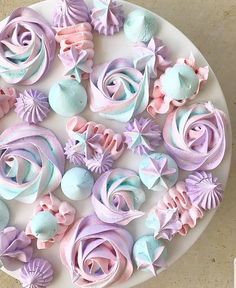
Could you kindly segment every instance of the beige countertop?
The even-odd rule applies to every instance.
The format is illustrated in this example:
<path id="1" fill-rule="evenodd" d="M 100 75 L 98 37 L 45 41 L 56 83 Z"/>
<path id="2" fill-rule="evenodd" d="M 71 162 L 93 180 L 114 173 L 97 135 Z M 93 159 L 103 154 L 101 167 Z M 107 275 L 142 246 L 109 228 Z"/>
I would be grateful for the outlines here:
<path id="1" fill-rule="evenodd" d="M 143 6 L 158 14 L 173 24 L 187 35 L 200 50 L 206 58 L 214 71 L 223 89 L 231 115 L 231 119 L 233 130 L 233 140 L 236 135 L 236 18 L 236 0 L 132 0 L 133 3 Z M 140 286 L 140 288 L 157 288 L 161 287 L 170 288 L 233 288 L 233 262 L 236 255 L 236 164 L 236 146 L 234 146 L 230 178 L 225 193 L 225 197 L 223 202 L 209 226 L 194 246 L 178 261 L 166 271 L 162 273 L 156 278 Z M 16 7 L 28 5 L 38 2 L 37 0 L 0 0 L 0 19 L 4 18 Z M 21 286 L 14 280 L 0 271 L 0 288 L 16 288 Z"/>

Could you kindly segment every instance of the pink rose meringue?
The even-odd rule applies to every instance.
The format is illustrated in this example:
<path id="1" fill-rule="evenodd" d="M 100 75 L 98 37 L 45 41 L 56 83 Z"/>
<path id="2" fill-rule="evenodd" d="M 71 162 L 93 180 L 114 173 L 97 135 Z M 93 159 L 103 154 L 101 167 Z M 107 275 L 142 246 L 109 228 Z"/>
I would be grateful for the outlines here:
<path id="1" fill-rule="evenodd" d="M 54 33 L 47 21 L 39 14 L 30 8 L 17 8 L 10 16 L 6 24 L 0 32 L 0 75 L 6 82 L 14 84 L 31 85 L 35 83 L 43 77 L 48 71 L 54 59 L 56 47 Z"/>
<path id="2" fill-rule="evenodd" d="M 124 282 L 129 279 L 133 272 L 133 267 L 131 259 L 131 253 L 133 244 L 133 240 L 128 231 L 116 225 L 112 225 L 103 223 L 96 216 L 92 215 L 81 219 L 77 222 L 74 225 L 65 236 L 62 241 L 60 247 L 60 254 L 62 262 L 70 272 L 73 283 L 79 287 L 87 287 L 94 288 L 111 287 L 112 284 L 118 284 Z"/>
<path id="3" fill-rule="evenodd" d="M 0 88 L 0 119 L 4 117 L 5 115 L 9 113 L 11 109 L 14 105 L 16 100 L 17 94 L 15 89 L 13 88 Z"/>
<path id="4" fill-rule="evenodd" d="M 176 64 L 172 67 L 167 68 L 164 74 L 161 75 L 159 79 L 155 82 L 152 96 L 152 100 L 146 109 L 151 116 L 155 117 L 159 114 L 164 114 L 170 112 L 175 108 L 185 105 L 187 101 L 194 99 L 199 92 L 204 82 L 206 82 L 208 78 L 209 71 L 208 67 L 198 67 L 195 63 L 195 59 L 192 53 L 188 59 L 178 59 Z"/>
<path id="5" fill-rule="evenodd" d="M 125 18 L 124 16 L 123 5 L 119 4 L 117 4 L 117 2 L 113 0 L 94 0 L 94 7 L 91 12 L 91 18 L 92 22 L 91 23 L 96 31 L 98 31 L 100 35 L 101 34 L 108 35 L 112 35 L 120 31 L 120 30 L 123 26 Z"/>
<path id="6" fill-rule="evenodd" d="M 117 168 L 112 170 L 108 171 L 100 176 L 94 185 L 92 192 L 92 203 L 96 214 L 101 221 L 108 223 L 115 223 L 121 225 L 127 225 L 131 221 L 144 215 L 144 213 L 138 210 L 145 201 L 145 194 L 141 186 L 141 182 L 137 174 L 130 170 Z"/>
<path id="7" fill-rule="evenodd" d="M 222 111 L 216 108 L 209 101 L 208 103 L 198 104 L 194 104 L 188 107 L 181 107 L 169 114 L 166 120 L 163 130 L 163 136 L 166 148 L 170 155 L 174 158 L 181 169 L 189 171 L 193 171 L 198 169 L 209 170 L 216 168 L 221 162 L 224 156 L 226 145 L 226 136 L 225 134 L 227 129 L 226 116 Z"/>
<path id="8" fill-rule="evenodd" d="M 71 224 L 73 224 L 75 217 L 76 211 L 74 207 L 70 204 L 69 203 L 64 201 L 60 201 L 57 197 L 52 194 L 46 194 L 40 199 L 38 204 L 34 212 L 34 215 L 42 211 L 47 211 L 49 212 L 56 217 L 58 225 L 58 229 L 56 235 L 52 238 L 46 241 L 43 241 L 39 239 L 37 239 L 37 248 L 40 249 L 47 249 L 51 247 L 55 242 L 60 242 L 63 237 Z M 27 224 L 26 229 L 26 235 L 27 235 L 32 239 L 36 239 L 36 237 L 32 234 L 31 225 L 31 221 Z"/>

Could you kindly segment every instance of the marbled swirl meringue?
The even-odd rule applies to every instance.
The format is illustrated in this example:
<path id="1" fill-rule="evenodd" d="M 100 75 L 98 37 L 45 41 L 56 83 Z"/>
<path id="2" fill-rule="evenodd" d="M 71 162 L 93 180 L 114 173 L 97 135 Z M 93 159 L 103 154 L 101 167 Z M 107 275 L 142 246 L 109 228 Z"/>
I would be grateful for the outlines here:
<path id="1" fill-rule="evenodd" d="M 131 170 L 125 169 L 115 168 L 117 169 L 110 170 L 100 176 L 97 181 L 96 181 L 92 190 L 92 203 L 96 214 L 101 221 L 108 223 L 115 223 L 121 225 L 127 225 L 131 221 L 144 215 L 144 213 L 138 210 L 145 201 L 145 194 L 141 186 L 141 182 L 137 174 Z"/>
<path id="2" fill-rule="evenodd" d="M 45 75 L 49 69 L 54 59 L 56 47 L 56 45 L 54 33 L 50 26 L 42 16 L 30 8 L 17 8 L 10 16 L 6 24 L 2 29 L 0 33 L 0 75 L 6 82 L 14 84 L 31 85 L 35 83 Z"/>
<path id="3" fill-rule="evenodd" d="M 91 12 L 91 23 L 96 31 L 98 31 L 100 35 L 101 34 L 108 35 L 112 35 L 120 31 L 120 30 L 123 26 L 125 18 L 124 16 L 124 12 L 121 4 L 116 3 L 116 1 L 112 0 L 94 0 L 94 7 Z"/>
<path id="4" fill-rule="evenodd" d="M 60 254 L 62 262 L 69 270 L 73 283 L 79 287 L 83 288 L 84 287 L 94 288 L 111 287 L 112 284 L 118 284 L 127 281 L 133 273 L 133 267 L 131 259 L 131 254 L 133 243 L 133 239 L 129 232 L 117 225 L 106 224 L 100 221 L 96 216 L 92 215 L 81 219 L 77 222 L 74 225 L 65 236 L 62 241 L 60 247 Z"/>
<path id="5" fill-rule="evenodd" d="M 225 135 L 227 128 L 226 116 L 222 111 L 214 107 L 212 103 L 208 102 L 209 103 L 195 104 L 188 107 L 181 107 L 169 114 L 164 125 L 163 132 L 163 136 L 166 148 L 169 154 L 174 158 L 181 169 L 189 171 L 193 171 L 198 169 L 205 170 L 211 170 L 217 167 L 223 159 L 226 147 L 226 135 Z"/>
<path id="6" fill-rule="evenodd" d="M 46 249 L 51 247 L 55 242 L 60 242 L 63 237 L 71 224 L 74 222 L 75 218 L 76 210 L 72 205 L 65 201 L 61 201 L 55 196 L 52 193 L 44 195 L 40 200 L 34 212 L 34 216 L 41 212 L 46 211 L 51 213 L 56 218 L 58 226 L 55 236 L 47 240 L 43 240 L 35 237 L 32 232 L 32 220 L 27 224 L 26 229 L 26 234 L 32 239 L 37 239 L 37 249 Z"/>
<path id="7" fill-rule="evenodd" d="M 19 93 L 19 97 L 17 97 L 15 105 L 15 111 L 20 118 L 24 121 L 29 123 L 30 124 L 38 124 L 38 123 L 43 121 L 47 116 L 50 110 L 49 105 L 48 98 L 45 94 L 38 90 L 34 90 L 30 89 L 29 90 L 25 90 L 23 93 Z"/>
<path id="8" fill-rule="evenodd" d="M 212 173 L 204 171 L 198 171 L 194 172 L 185 179 L 187 193 L 192 203 L 204 209 L 205 210 L 210 210 L 215 208 L 218 207 L 223 198 L 223 188 L 217 177 L 214 177 Z"/>
<path id="9" fill-rule="evenodd" d="M 56 27 L 63 27 L 72 26 L 81 23 L 85 22 L 89 22 L 90 20 L 89 10 L 84 0 L 60 0 L 60 2 L 57 6 L 54 13 L 53 18 L 53 26 Z"/>
<path id="10" fill-rule="evenodd" d="M 141 113 L 146 109 L 149 99 L 149 77 L 147 69 L 145 70 L 144 74 L 137 70 L 129 60 L 124 58 L 119 58 L 108 63 L 95 66 L 90 76 L 90 107 L 93 112 L 98 112 L 103 117 L 116 120 L 122 122 L 127 122 L 134 116 Z"/>
<path id="11" fill-rule="evenodd" d="M 33 125 L 23 124 L 19 124 L 6 129 L 0 136 L 0 164 L 1 168 L 0 175 L 0 196 L 8 200 L 15 199 L 21 202 L 28 203 L 33 203 L 40 194 L 54 191 L 59 186 L 64 169 L 64 163 L 65 161 L 61 145 L 54 134 L 48 129 Z"/>
<path id="12" fill-rule="evenodd" d="M 14 105 L 16 100 L 17 94 L 16 90 L 13 88 L 0 88 L 0 119 L 4 117 L 5 115 L 9 113 L 11 109 Z"/>
<path id="13" fill-rule="evenodd" d="M 31 242 L 30 238 L 27 237 L 24 231 L 21 231 L 14 227 L 8 227 L 1 231 L 0 232 L 0 267 L 2 266 L 6 269 L 11 270 L 15 270 L 17 267 L 17 262 L 21 262 L 25 263 L 29 261 L 30 261 L 31 258 L 33 253 L 33 247 L 31 246 Z"/>

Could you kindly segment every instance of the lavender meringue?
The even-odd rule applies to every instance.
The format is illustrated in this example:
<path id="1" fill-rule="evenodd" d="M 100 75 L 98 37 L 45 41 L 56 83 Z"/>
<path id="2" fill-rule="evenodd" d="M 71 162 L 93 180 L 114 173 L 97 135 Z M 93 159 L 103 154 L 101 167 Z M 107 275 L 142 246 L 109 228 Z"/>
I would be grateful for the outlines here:
<path id="1" fill-rule="evenodd" d="M 105 151 L 101 153 L 95 153 L 92 158 L 91 158 L 86 161 L 86 165 L 89 170 L 96 173 L 102 174 L 111 169 L 114 161 L 110 152 Z"/>
<path id="2" fill-rule="evenodd" d="M 64 147 L 66 157 L 70 162 L 77 166 L 79 166 L 85 164 L 85 157 L 81 152 L 79 148 L 78 150 L 77 144 L 78 144 L 76 139 L 72 139 L 70 137 L 66 143 L 65 148 Z"/>

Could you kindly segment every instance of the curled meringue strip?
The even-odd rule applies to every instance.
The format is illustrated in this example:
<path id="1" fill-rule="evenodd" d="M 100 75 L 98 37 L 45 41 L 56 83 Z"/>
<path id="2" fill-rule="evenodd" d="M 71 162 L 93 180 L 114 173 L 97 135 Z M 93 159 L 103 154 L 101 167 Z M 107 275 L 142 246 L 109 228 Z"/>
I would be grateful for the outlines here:
<path id="1" fill-rule="evenodd" d="M 40 212 L 44 211 L 48 211 L 57 218 L 58 227 L 56 235 L 52 238 L 46 241 L 41 240 L 37 238 L 37 248 L 40 249 L 46 249 L 51 247 L 55 242 L 59 242 L 62 239 L 68 228 L 74 221 L 76 212 L 75 208 L 67 202 L 63 201 L 64 202 L 61 201 L 56 197 L 52 194 L 46 194 L 40 199 L 38 204 L 34 212 L 34 216 L 35 215 Z M 36 239 L 36 238 L 33 234 L 31 228 L 31 221 L 27 224 L 26 229 L 26 235 L 27 235 L 32 239 Z"/>
<path id="2" fill-rule="evenodd" d="M 0 75 L 6 82 L 14 84 L 31 85 L 38 81 L 46 74 L 50 67 L 55 56 L 56 44 L 53 30 L 51 28 L 44 18 L 36 12 L 30 8 L 17 8 L 11 15 L 0 33 Z"/>
<path id="3" fill-rule="evenodd" d="M 3 89 L 5 88 L 0 88 L 0 118 L 3 118 L 11 109 L 14 105 L 16 101 L 17 94 L 15 89 L 13 88 L 9 88 Z"/>
<path id="4" fill-rule="evenodd" d="M 129 279 L 133 272 L 133 267 L 131 259 L 131 253 L 133 244 L 133 240 L 128 231 L 116 225 L 112 225 L 103 223 L 96 216 L 92 215 L 81 219 L 72 227 L 62 240 L 60 247 L 60 254 L 62 262 L 70 272 L 72 280 L 78 287 L 87 287 L 92 288 L 101 287 L 111 287 L 111 285 L 121 283 Z"/>
<path id="5" fill-rule="evenodd" d="M 134 116 L 141 113 L 146 109 L 149 99 L 149 80 L 148 69 L 145 70 L 144 74 L 137 70 L 130 61 L 124 58 L 119 58 L 108 63 L 95 66 L 90 76 L 90 107 L 93 112 L 97 112 L 102 116 L 109 119 L 113 119 L 122 122 L 127 122 Z"/>
<path id="6" fill-rule="evenodd" d="M 103 174 L 96 182 L 93 188 L 92 193 L 92 202 L 95 212 L 100 220 L 107 223 L 114 223 L 122 225 L 127 225 L 131 221 L 135 219 L 144 215 L 144 213 L 138 210 L 145 200 L 145 194 L 141 187 L 141 182 L 137 174 L 131 170 L 118 168 L 116 169 L 110 170 Z"/>
<path id="7" fill-rule="evenodd" d="M 181 107 L 169 114 L 166 120 L 163 130 L 163 136 L 166 148 L 169 153 L 176 161 L 180 168 L 189 171 L 193 171 L 198 169 L 209 170 L 216 168 L 221 162 L 224 156 L 226 145 L 226 116 L 222 111 L 217 109 L 209 102 L 202 104 L 194 104 L 188 107 Z"/>
<path id="8" fill-rule="evenodd" d="M 23 124 L 19 124 L 6 129 L 0 136 L 0 191 L 0 196 L 8 200 L 14 199 L 26 203 L 33 203 L 40 194 L 54 191 L 59 185 L 63 174 L 65 161 L 61 145 L 54 134 L 48 129 L 33 125 Z"/>

